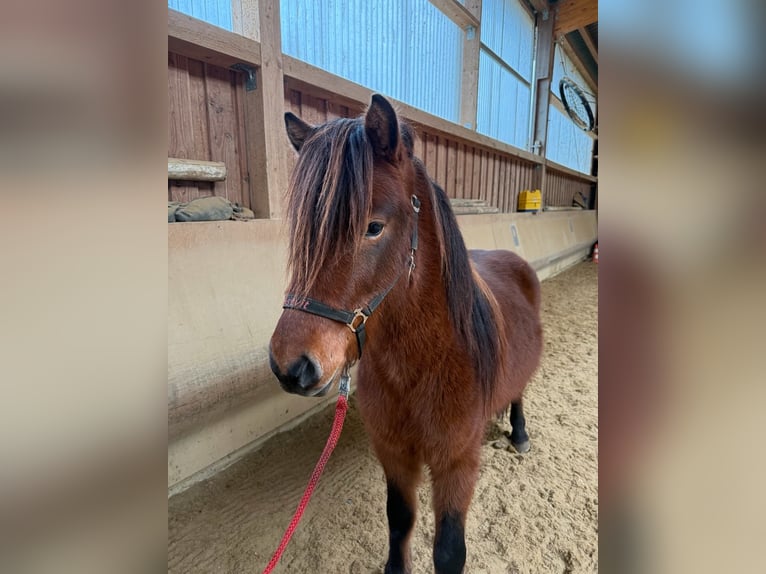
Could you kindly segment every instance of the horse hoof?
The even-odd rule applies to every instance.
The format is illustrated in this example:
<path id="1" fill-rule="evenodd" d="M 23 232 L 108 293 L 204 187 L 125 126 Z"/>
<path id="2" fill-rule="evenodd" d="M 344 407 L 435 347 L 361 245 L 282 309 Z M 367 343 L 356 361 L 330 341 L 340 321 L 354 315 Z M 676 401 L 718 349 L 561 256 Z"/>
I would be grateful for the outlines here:
<path id="1" fill-rule="evenodd" d="M 529 440 L 526 440 L 520 443 L 512 443 L 512 445 L 518 453 L 523 454 L 529 451 L 531 447 L 531 444 Z"/>

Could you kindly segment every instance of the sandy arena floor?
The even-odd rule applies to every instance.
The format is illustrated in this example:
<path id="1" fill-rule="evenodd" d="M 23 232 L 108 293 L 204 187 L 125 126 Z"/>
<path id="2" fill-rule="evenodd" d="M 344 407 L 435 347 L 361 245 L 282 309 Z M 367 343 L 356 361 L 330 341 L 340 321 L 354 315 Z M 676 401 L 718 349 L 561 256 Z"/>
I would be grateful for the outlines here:
<path id="1" fill-rule="evenodd" d="M 546 347 L 542 365 L 526 392 L 525 411 L 532 448 L 525 456 L 492 445 L 509 427 L 507 421 L 489 426 L 483 453 L 482 474 L 475 493 L 466 529 L 468 555 L 466 573 L 576 573 L 597 571 L 598 500 L 597 495 L 598 418 L 597 413 L 597 266 L 587 261 L 543 283 L 543 318 Z M 274 438 L 258 450 L 207 482 L 201 483 L 169 500 L 168 571 L 180 574 L 205 573 L 259 573 L 268 561 L 292 515 L 329 432 L 334 408 L 329 408 L 297 428 Z M 385 486 L 383 473 L 371 451 L 353 398 L 342 436 L 299 527 L 275 573 L 382 573 L 387 551 L 387 529 L 385 515 Z M 412 543 L 414 572 L 432 572 L 432 541 L 434 522 L 430 505 L 430 489 L 427 479 L 420 488 L 420 505 Z"/>

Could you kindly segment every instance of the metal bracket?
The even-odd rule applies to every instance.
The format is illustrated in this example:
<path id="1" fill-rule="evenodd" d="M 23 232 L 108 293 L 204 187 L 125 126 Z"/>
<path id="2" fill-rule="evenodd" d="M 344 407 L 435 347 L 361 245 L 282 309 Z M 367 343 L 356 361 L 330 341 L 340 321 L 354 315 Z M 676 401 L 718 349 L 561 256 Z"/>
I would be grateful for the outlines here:
<path id="1" fill-rule="evenodd" d="M 257 88 L 256 77 L 256 69 L 253 67 L 243 63 L 238 63 L 231 66 L 231 69 L 236 71 L 245 73 L 246 75 L 245 87 L 246 91 L 252 91 Z"/>
<path id="2" fill-rule="evenodd" d="M 473 26 L 469 26 L 465 29 L 467 41 L 468 40 L 473 40 L 475 37 L 476 32 L 476 28 Z"/>
<path id="3" fill-rule="evenodd" d="M 347 398 L 349 394 L 350 388 L 350 383 L 351 377 L 346 367 L 343 372 L 340 378 L 339 389 L 339 394 Z"/>
<path id="4" fill-rule="evenodd" d="M 544 9 L 542 12 L 542 17 L 543 21 L 547 21 L 549 19 L 550 15 L 550 13 L 548 9 Z"/>

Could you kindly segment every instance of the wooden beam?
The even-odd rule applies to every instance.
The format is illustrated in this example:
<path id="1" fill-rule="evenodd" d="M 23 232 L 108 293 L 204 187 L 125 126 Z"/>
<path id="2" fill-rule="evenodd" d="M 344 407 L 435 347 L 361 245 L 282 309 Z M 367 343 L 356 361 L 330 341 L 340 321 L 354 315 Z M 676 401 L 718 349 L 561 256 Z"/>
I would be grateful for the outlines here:
<path id="1" fill-rule="evenodd" d="M 441 11 L 463 30 L 471 26 L 478 28 L 479 24 L 479 19 L 468 9 L 456 0 L 428 0 Z"/>
<path id="2" fill-rule="evenodd" d="M 222 181 L 226 179 L 226 165 L 222 162 L 217 162 L 172 158 L 168 158 L 168 179 L 190 181 Z"/>
<path id="3" fill-rule="evenodd" d="M 533 10 L 537 13 L 542 13 L 546 11 L 546 10 L 550 10 L 550 6 L 547 0 L 529 0 L 529 4 L 532 6 Z"/>
<path id="4" fill-rule="evenodd" d="M 258 4 L 260 31 L 261 61 L 255 90 L 245 92 L 246 143 L 248 156 L 248 168 L 252 208 L 257 217 L 278 218 L 282 217 L 282 197 L 288 187 L 288 171 L 287 154 L 289 145 L 285 134 L 284 117 L 284 86 L 280 23 L 279 0 L 260 0 Z"/>
<path id="5" fill-rule="evenodd" d="M 584 27 L 580 27 L 578 31 L 590 53 L 595 62 L 598 64 L 598 53 L 597 48 L 591 39 L 590 35 Z"/>
<path id="6" fill-rule="evenodd" d="M 586 81 L 590 90 L 595 94 L 597 93 L 597 82 L 576 52 L 572 47 L 569 41 L 566 37 L 562 37 L 560 43 L 563 50 L 572 61 L 577 69 L 582 75 Z"/>
<path id="7" fill-rule="evenodd" d="M 549 12 L 547 20 L 541 12 L 537 17 L 538 37 L 536 55 L 536 72 L 534 80 L 535 84 L 535 105 L 532 111 L 534 119 L 533 136 L 533 147 L 540 156 L 545 157 L 547 135 L 548 113 L 550 98 L 551 81 L 553 72 L 554 54 L 553 30 L 555 25 L 555 12 Z"/>
<path id="8" fill-rule="evenodd" d="M 531 189 L 541 189 L 543 196 L 543 204 L 545 203 L 546 179 L 546 164 L 545 159 L 547 148 L 547 138 L 551 83 L 552 79 L 555 49 L 553 32 L 555 25 L 556 15 L 555 11 L 544 11 L 536 14 L 537 42 L 535 57 L 534 98 L 534 107 L 531 112 L 533 118 L 532 143 L 532 149 L 541 159 L 542 163 L 535 172 Z"/>
<path id="9" fill-rule="evenodd" d="M 256 41 L 260 41 L 260 20 L 258 8 L 258 0 L 231 0 L 232 12 L 232 28 L 235 33 L 246 37 Z"/>
<path id="10" fill-rule="evenodd" d="M 556 36 L 565 34 L 598 21 L 598 0 L 564 0 L 555 5 L 555 11 L 557 12 L 556 25 L 554 32 Z"/>
<path id="11" fill-rule="evenodd" d="M 172 52 L 214 65 L 226 68 L 238 63 L 243 63 L 256 66 L 261 65 L 261 47 L 259 43 L 252 40 L 225 30 L 168 8 L 168 50 Z"/>
<path id="12" fill-rule="evenodd" d="M 469 129 L 476 129 L 478 98 L 478 83 L 480 52 L 480 24 L 464 31 L 460 106 L 460 124 Z M 481 8 L 482 0 L 467 0 L 466 7 L 472 14 L 481 14 Z"/>
<path id="13" fill-rule="evenodd" d="M 560 173 L 576 179 L 593 183 L 598 181 L 597 177 L 577 171 L 557 163 L 550 160 L 546 160 L 545 163 L 548 170 Z"/>

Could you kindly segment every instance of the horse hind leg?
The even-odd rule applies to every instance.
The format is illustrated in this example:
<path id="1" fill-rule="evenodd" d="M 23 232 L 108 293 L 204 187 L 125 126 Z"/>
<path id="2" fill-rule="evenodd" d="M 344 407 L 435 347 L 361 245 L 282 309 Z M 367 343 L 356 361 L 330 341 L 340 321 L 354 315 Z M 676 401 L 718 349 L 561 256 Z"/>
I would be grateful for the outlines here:
<path id="1" fill-rule="evenodd" d="M 530 449 L 530 444 L 529 437 L 526 431 L 522 400 L 518 400 L 520 401 L 511 403 L 510 423 L 512 427 L 512 431 L 510 437 L 511 443 L 518 453 L 527 453 Z"/>

